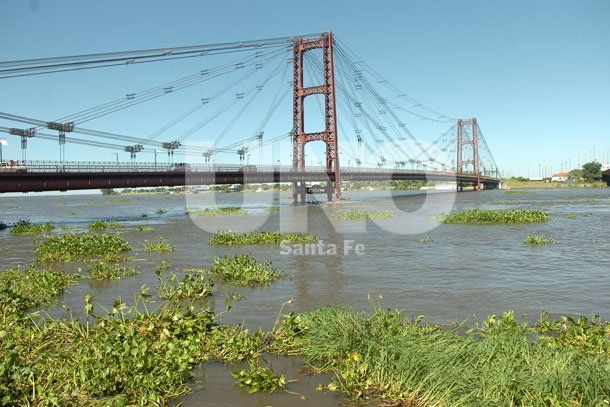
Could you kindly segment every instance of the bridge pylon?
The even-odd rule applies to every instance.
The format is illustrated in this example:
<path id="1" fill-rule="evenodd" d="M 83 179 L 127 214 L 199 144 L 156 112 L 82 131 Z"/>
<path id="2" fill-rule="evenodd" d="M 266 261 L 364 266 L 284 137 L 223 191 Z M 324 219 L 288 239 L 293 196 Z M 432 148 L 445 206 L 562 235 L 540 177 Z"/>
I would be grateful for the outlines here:
<path id="1" fill-rule="evenodd" d="M 475 185 L 474 186 L 475 190 L 480 190 L 481 186 L 480 177 L 480 166 L 479 143 L 478 124 L 476 118 L 466 119 L 467 120 L 462 119 L 458 120 L 457 127 L 457 150 L 456 173 L 460 174 L 469 173 L 477 176 Z M 470 158 L 465 159 L 464 146 L 472 146 L 470 150 L 471 154 Z M 457 187 L 458 192 L 464 188 L 463 187 L 458 181 Z M 469 128 L 470 130 L 470 137 L 466 136 Z"/>
<path id="2" fill-rule="evenodd" d="M 318 140 L 324 141 L 326 145 L 326 170 L 329 178 L 326 189 L 328 200 L 332 200 L 333 193 L 336 200 L 341 200 L 339 153 L 337 134 L 337 121 L 335 91 L 333 36 L 332 32 L 327 32 L 314 39 L 300 37 L 296 39 L 294 44 L 293 119 L 293 171 L 304 171 L 305 167 L 304 147 L 308 142 Z M 324 107 L 325 128 L 322 132 L 312 133 L 306 133 L 304 127 L 304 101 L 306 97 L 315 94 L 323 94 L 325 99 Z M 304 68 L 303 59 L 305 52 L 314 49 L 322 49 L 323 59 L 322 63 L 323 69 L 323 85 L 304 87 Z M 298 203 L 299 197 L 303 204 L 306 200 L 306 188 L 304 180 L 299 182 L 293 182 L 293 201 Z M 334 183 L 330 178 L 334 169 Z"/>

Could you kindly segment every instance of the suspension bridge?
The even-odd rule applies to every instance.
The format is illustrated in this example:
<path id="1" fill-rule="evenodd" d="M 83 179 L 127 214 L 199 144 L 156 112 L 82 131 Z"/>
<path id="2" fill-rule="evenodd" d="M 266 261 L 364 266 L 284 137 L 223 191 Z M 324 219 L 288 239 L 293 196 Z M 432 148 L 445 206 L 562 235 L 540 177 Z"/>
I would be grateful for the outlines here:
<path id="1" fill-rule="evenodd" d="M 376 180 L 418 180 L 454 183 L 457 191 L 471 185 L 474 190 L 496 188 L 499 184 L 499 170 L 476 118 L 460 119 L 443 114 L 413 98 L 385 79 L 330 32 L 300 36 L 170 48 L 89 54 L 0 62 L 0 80 L 22 81 L 45 75 L 77 75 L 83 71 L 112 70 L 121 67 L 135 69 L 142 64 L 173 64 L 186 61 L 197 67 L 196 71 L 144 89 L 130 90 L 115 98 L 51 120 L 31 114 L 0 112 L 0 132 L 19 140 L 22 159 L 0 159 L 0 192 L 27 192 L 82 189 L 287 182 L 292 184 L 294 202 L 304 202 L 310 183 L 321 182 L 328 199 L 341 200 L 341 184 L 345 182 Z M 59 159 L 54 161 L 28 160 L 28 147 L 34 143 L 45 143 L 45 152 L 51 142 L 59 146 Z M 114 117 L 121 115 L 147 126 L 137 133 L 102 130 L 98 126 L 122 122 Z M 114 151 L 117 160 L 69 160 L 66 154 L 66 144 L 80 147 L 78 156 L 100 157 L 102 150 Z M 144 108 L 164 102 L 163 117 L 150 118 Z M 310 142 L 321 142 L 321 159 L 305 148 Z M 425 130 L 425 136 L 416 137 L 411 129 L 414 124 Z M 138 160 L 143 154 L 154 155 L 154 162 Z M 119 154 L 129 154 L 129 162 L 119 162 Z M 85 94 L 79 99 L 90 100 L 95 95 Z M 161 163 L 158 156 L 168 158 Z"/>

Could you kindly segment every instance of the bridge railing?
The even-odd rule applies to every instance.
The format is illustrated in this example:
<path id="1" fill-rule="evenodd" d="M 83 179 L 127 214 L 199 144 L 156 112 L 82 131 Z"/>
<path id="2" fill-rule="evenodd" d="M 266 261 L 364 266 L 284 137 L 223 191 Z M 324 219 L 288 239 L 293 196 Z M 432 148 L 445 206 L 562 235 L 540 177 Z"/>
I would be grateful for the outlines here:
<path id="1" fill-rule="evenodd" d="M 266 165 L 258 166 L 252 165 L 205 163 L 190 164 L 180 163 L 126 162 L 117 162 L 71 161 L 67 162 L 47 161 L 7 161 L 1 163 L 0 172 L 62 173 L 114 173 L 118 172 L 133 173 L 164 172 L 273 172 L 293 172 L 292 166 L 280 165 Z M 341 168 L 344 173 L 371 173 L 386 174 L 407 173 L 414 174 L 443 175 L 456 174 L 451 170 L 444 171 L 400 168 L 362 167 L 346 166 Z M 319 166 L 308 166 L 302 169 L 306 172 L 326 172 L 326 168 Z M 480 176 L 492 176 L 484 174 Z"/>

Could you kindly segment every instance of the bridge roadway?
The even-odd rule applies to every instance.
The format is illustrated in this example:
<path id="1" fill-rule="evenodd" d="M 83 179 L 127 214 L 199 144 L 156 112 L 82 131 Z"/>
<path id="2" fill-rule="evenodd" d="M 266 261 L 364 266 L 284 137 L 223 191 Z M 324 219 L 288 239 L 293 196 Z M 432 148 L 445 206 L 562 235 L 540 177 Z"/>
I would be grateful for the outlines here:
<path id="1" fill-rule="evenodd" d="M 127 164 L 68 162 L 64 164 L 56 162 L 32 162 L 24 165 L 3 166 L 0 170 L 0 193 L 58 191 L 111 188 L 162 187 L 254 183 L 271 183 L 300 181 L 309 182 L 323 182 L 334 179 L 335 174 L 320 167 L 307 167 L 302 171 L 294 171 L 290 166 L 217 165 L 177 165 L 142 163 Z M 350 168 L 341 169 L 341 181 L 425 180 L 429 181 L 456 182 L 460 185 L 479 183 L 485 189 L 497 188 L 500 183 L 499 179 L 488 176 L 479 176 L 472 174 L 458 174 L 450 172 L 423 170 L 368 168 Z"/>

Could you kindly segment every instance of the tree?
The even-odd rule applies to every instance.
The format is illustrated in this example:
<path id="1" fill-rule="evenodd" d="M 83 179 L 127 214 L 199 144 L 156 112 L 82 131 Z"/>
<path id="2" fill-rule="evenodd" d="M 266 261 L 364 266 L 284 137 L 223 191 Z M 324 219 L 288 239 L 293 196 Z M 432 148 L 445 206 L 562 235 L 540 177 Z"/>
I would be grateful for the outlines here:
<path id="1" fill-rule="evenodd" d="M 582 166 L 582 176 L 585 180 L 589 182 L 597 180 L 601 180 L 602 176 L 601 171 L 601 163 L 594 161 L 587 163 Z"/>
<path id="2" fill-rule="evenodd" d="M 110 188 L 104 188 L 100 190 L 103 195 L 116 195 L 117 193 L 114 189 Z"/>

